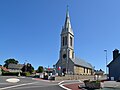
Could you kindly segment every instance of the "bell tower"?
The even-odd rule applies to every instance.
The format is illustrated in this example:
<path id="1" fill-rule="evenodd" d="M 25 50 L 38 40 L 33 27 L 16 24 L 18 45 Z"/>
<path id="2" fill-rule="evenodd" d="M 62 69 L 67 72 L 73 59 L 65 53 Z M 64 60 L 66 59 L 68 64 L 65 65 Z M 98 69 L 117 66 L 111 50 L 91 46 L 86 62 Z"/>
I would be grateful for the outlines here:
<path id="1" fill-rule="evenodd" d="M 66 17 L 65 22 L 63 28 L 62 26 L 61 38 L 61 42 L 60 55 L 60 59 L 62 63 L 62 68 L 66 70 L 65 71 L 67 70 L 68 66 L 67 66 L 69 63 L 69 59 L 73 59 L 74 57 L 74 36 L 73 31 L 71 25 L 69 13 L 68 8 L 67 6 Z"/>

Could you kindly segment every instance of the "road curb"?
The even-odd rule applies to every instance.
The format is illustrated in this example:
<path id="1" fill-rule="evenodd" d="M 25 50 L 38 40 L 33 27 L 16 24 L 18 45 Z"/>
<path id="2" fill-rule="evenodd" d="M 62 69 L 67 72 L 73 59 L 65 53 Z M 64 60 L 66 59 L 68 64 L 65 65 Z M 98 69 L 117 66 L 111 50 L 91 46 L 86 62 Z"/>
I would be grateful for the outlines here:
<path id="1" fill-rule="evenodd" d="M 73 82 L 65 83 L 65 84 L 63 83 L 70 80 L 65 80 L 67 81 L 62 81 L 57 84 L 62 88 L 66 90 L 78 90 L 78 87 L 81 82 L 82 84 L 82 81 L 81 80 L 77 80 L 80 82 Z"/>

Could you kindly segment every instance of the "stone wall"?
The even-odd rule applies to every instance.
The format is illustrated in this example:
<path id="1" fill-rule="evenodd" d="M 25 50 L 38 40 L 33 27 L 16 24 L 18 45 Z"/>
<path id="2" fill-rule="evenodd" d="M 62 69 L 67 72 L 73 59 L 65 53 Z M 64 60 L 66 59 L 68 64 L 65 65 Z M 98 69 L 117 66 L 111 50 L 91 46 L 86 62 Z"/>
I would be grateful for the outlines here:
<path id="1" fill-rule="evenodd" d="M 78 66 L 74 66 L 74 74 L 81 75 L 92 75 L 92 69 L 87 68 Z"/>
<path id="2" fill-rule="evenodd" d="M 96 79 L 94 77 L 94 75 L 65 75 L 67 76 L 63 76 L 59 77 L 61 76 L 55 77 L 55 80 L 60 80 L 58 81 L 67 80 L 82 80 L 83 81 L 88 79 L 92 80 Z M 106 79 L 106 76 L 105 75 L 99 78 L 101 80 Z"/>

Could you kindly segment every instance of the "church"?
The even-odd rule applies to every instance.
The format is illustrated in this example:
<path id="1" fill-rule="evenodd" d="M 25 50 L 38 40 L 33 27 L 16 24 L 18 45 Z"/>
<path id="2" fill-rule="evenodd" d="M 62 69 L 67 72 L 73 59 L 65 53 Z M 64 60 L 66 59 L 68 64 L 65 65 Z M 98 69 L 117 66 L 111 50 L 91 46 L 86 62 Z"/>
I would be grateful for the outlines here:
<path id="1" fill-rule="evenodd" d="M 64 25 L 62 28 L 61 37 L 61 43 L 60 52 L 59 59 L 56 64 L 56 73 L 60 74 L 58 75 L 67 74 L 82 75 L 92 75 L 93 73 L 93 68 L 91 64 L 82 59 L 80 59 L 75 57 L 74 48 L 74 35 L 71 25 L 69 13 L 68 8 L 66 12 L 66 17 Z"/>

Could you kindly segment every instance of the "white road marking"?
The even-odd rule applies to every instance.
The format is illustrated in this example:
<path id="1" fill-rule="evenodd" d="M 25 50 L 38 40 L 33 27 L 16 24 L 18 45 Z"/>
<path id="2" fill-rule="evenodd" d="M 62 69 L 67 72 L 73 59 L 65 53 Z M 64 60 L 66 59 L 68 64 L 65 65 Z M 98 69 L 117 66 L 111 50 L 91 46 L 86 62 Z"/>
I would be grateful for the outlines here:
<path id="1" fill-rule="evenodd" d="M 15 83 L 16 83 L 20 81 L 19 79 L 15 78 L 10 78 L 5 80 L 8 82 Z"/>
<path id="2" fill-rule="evenodd" d="M 52 86 L 59 85 L 57 84 L 53 84 L 51 85 L 39 86 L 40 85 L 36 86 L 32 86 L 32 85 L 28 87 L 17 87 L 17 90 L 19 90 L 20 88 L 20 90 L 24 89 L 28 89 L 28 88 L 32 90 L 34 88 L 39 88 Z"/>
<path id="3" fill-rule="evenodd" d="M 0 88 L 0 90 L 3 90 L 13 88 L 23 86 L 33 84 L 37 83 L 39 82 L 34 82 L 32 83 L 28 83 L 22 84 L 11 86 L 6 87 L 2 88 Z"/>
<path id="4" fill-rule="evenodd" d="M 64 86 L 64 84 L 62 84 L 58 86 L 60 86 L 60 87 L 66 90 L 73 90 L 71 89 L 70 89 Z"/>
<path id="5" fill-rule="evenodd" d="M 58 83 L 58 85 L 62 84 L 64 81 L 62 81 Z"/>

